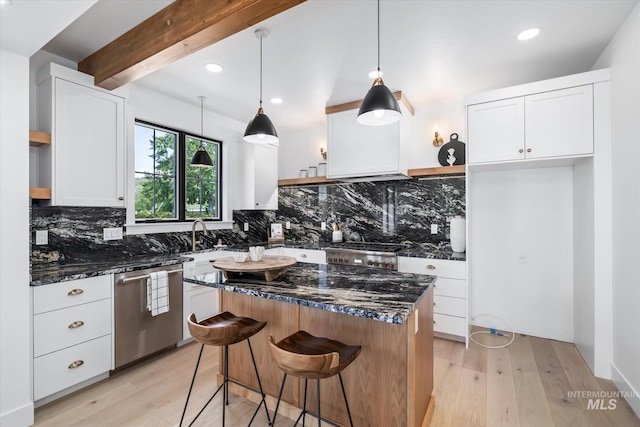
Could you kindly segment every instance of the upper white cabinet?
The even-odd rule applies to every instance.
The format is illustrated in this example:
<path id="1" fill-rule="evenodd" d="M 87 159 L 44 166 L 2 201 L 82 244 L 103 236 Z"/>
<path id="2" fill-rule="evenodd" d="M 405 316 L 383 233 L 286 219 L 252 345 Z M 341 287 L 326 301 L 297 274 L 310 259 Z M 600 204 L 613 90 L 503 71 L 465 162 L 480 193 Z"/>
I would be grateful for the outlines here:
<path id="1" fill-rule="evenodd" d="M 125 207 L 125 97 L 94 87 L 91 83 L 92 77 L 55 64 L 50 64 L 38 72 L 38 90 L 39 130 L 51 132 L 52 144 L 39 152 L 39 180 L 46 186 L 51 186 L 51 201 L 52 205 L 73 206 L 102 206 Z"/>
<path id="2" fill-rule="evenodd" d="M 243 155 L 242 162 L 244 169 L 244 183 L 240 209 L 251 210 L 278 209 L 278 148 L 271 145 L 265 145 L 242 142 L 243 148 L 241 151 Z"/>
<path id="3" fill-rule="evenodd" d="M 581 156 L 593 154 L 593 86 L 590 84 L 494 101 L 468 105 L 468 164 L 491 163 L 527 159 L 542 159 Z"/>
<path id="4" fill-rule="evenodd" d="M 337 111 L 328 113 L 327 120 L 328 129 L 327 138 L 327 178 L 343 178 L 401 174 L 407 176 L 409 149 L 409 127 L 413 109 L 406 99 L 399 96 L 403 102 L 399 102 L 402 113 L 401 121 L 385 126 L 368 126 L 357 123 L 357 115 L 359 107 L 359 102 L 353 107 L 353 103 L 344 104 L 353 108 L 345 110 L 338 106 L 328 107 L 327 111 Z"/>

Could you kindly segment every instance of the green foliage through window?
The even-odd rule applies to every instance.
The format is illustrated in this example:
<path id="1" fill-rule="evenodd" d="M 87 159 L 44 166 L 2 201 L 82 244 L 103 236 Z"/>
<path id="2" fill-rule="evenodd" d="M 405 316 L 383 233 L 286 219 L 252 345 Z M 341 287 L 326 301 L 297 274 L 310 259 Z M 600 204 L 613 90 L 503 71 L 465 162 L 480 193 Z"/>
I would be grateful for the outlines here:
<path id="1" fill-rule="evenodd" d="M 219 142 L 150 124 L 137 121 L 135 127 L 135 212 L 136 221 L 190 221 L 195 218 L 220 220 L 221 202 L 219 183 L 221 158 L 221 143 Z M 192 167 L 189 161 L 202 143 L 215 165 L 211 168 Z"/>

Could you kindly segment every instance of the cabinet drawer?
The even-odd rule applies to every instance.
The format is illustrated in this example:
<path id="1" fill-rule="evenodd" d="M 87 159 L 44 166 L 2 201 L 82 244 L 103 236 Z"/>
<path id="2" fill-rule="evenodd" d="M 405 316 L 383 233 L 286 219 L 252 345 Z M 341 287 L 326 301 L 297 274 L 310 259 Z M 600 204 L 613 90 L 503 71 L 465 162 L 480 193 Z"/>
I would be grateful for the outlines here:
<path id="1" fill-rule="evenodd" d="M 322 264 L 326 264 L 326 255 L 325 251 L 317 250 L 312 250 L 289 248 L 283 248 L 283 255 L 292 257 L 300 262 Z"/>
<path id="2" fill-rule="evenodd" d="M 446 278 L 442 277 L 438 277 L 434 287 L 434 295 L 439 295 L 460 298 L 466 298 L 466 281 L 464 280 Z"/>
<path id="3" fill-rule="evenodd" d="M 434 295 L 434 304 L 433 309 L 434 313 L 444 314 L 456 316 L 461 317 L 466 317 L 466 300 L 464 299 L 450 297 L 444 296 Z"/>
<path id="4" fill-rule="evenodd" d="M 440 277 L 459 279 L 466 279 L 466 274 L 465 268 L 466 262 L 464 261 L 458 261 L 434 259 L 417 258 L 409 257 L 398 257 L 398 271 L 411 273 L 436 275 Z"/>
<path id="5" fill-rule="evenodd" d="M 34 400 L 37 400 L 108 371 L 111 365 L 111 334 L 87 342 L 39 357 L 34 359 Z M 80 366 L 72 367 L 74 363 Z"/>
<path id="6" fill-rule="evenodd" d="M 434 331 L 437 332 L 460 336 L 466 337 L 467 333 L 467 326 L 465 318 L 435 313 L 434 314 Z"/>
<path id="7" fill-rule="evenodd" d="M 105 275 L 89 278 L 69 281 L 52 284 L 33 287 L 33 312 L 36 314 L 68 307 L 111 297 L 111 275 Z"/>
<path id="8" fill-rule="evenodd" d="M 99 301 L 39 314 L 34 316 L 34 357 L 36 357 L 106 335 L 111 334 L 112 327 L 111 316 L 111 299 L 105 299 Z"/>

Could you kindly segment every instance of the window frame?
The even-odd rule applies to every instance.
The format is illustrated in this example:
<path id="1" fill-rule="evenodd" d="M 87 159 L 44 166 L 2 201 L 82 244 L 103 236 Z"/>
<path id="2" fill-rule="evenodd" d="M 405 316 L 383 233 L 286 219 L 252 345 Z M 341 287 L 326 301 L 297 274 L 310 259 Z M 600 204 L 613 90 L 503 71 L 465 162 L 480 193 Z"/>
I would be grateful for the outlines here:
<path id="1" fill-rule="evenodd" d="M 211 144 L 217 144 L 217 156 L 215 160 L 217 165 L 216 184 L 217 214 L 215 218 L 208 217 L 202 218 L 208 222 L 223 222 L 223 141 L 218 139 L 208 137 L 194 132 L 190 132 L 136 118 L 134 121 L 134 127 L 140 125 L 153 128 L 157 130 L 174 133 L 177 135 L 176 148 L 176 164 L 175 166 L 176 174 L 175 205 L 177 209 L 176 218 L 165 219 L 157 218 L 137 218 L 135 204 L 135 186 L 133 198 L 134 202 L 133 209 L 133 218 L 136 225 L 155 224 L 176 224 L 193 222 L 194 218 L 188 218 L 186 215 L 186 184 L 187 180 L 186 171 L 186 141 L 188 137 L 201 140 Z M 134 154 L 133 164 L 134 176 L 136 172 L 135 161 L 135 152 Z"/>

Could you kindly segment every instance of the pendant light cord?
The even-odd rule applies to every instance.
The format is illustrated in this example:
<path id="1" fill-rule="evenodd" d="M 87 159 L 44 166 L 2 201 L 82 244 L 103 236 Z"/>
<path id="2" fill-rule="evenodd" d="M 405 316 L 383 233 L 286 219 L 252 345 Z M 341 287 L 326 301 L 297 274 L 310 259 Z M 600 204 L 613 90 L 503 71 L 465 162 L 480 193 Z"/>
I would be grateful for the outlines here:
<path id="1" fill-rule="evenodd" d="M 262 104 L 263 100 L 262 99 L 262 95 L 263 89 L 262 90 L 263 83 L 262 81 L 263 77 L 263 38 L 264 38 L 261 34 L 260 39 L 260 102 L 259 100 L 260 105 L 260 109 L 262 109 Z"/>
<path id="2" fill-rule="evenodd" d="M 203 131 L 203 107 L 204 97 L 200 97 L 201 105 L 201 136 L 202 138 L 204 134 Z M 202 142 L 201 140 L 201 144 L 202 146 Z"/>
<path id="3" fill-rule="evenodd" d="M 377 66 L 378 76 L 376 77 L 380 77 L 380 0 L 378 0 L 377 3 L 377 53 L 378 59 Z"/>

